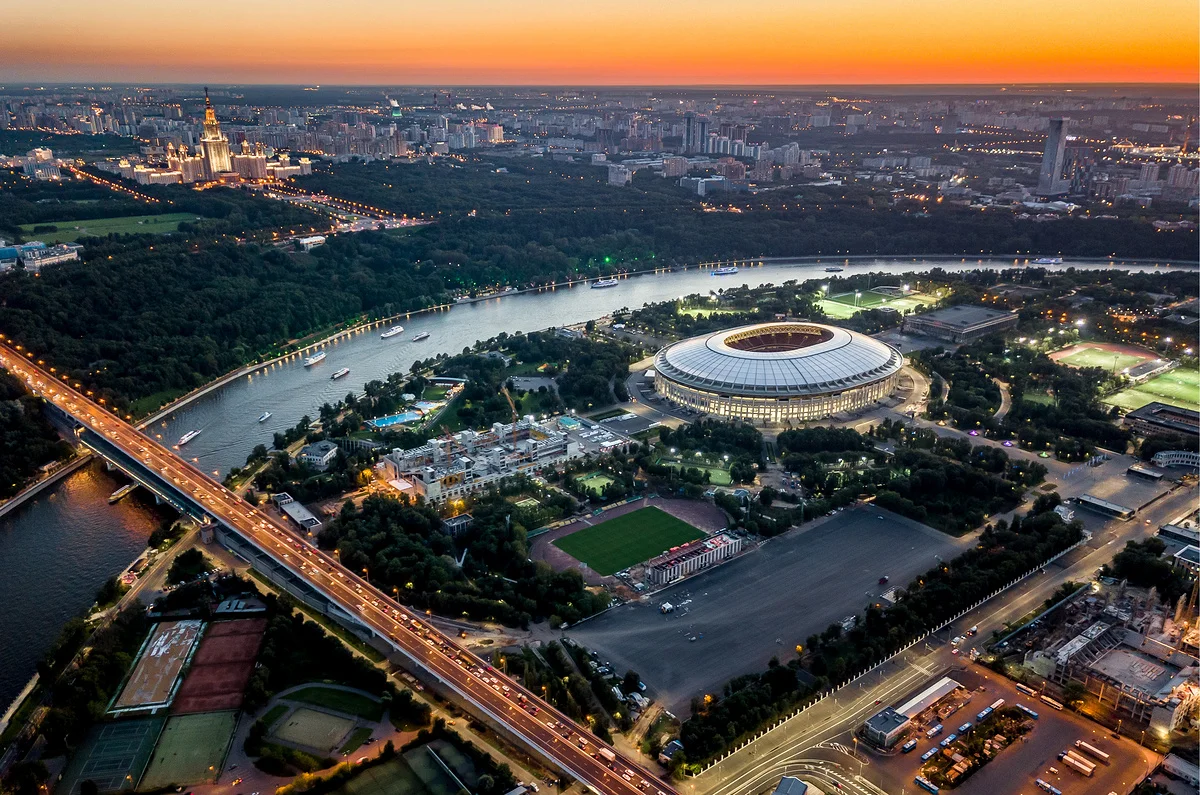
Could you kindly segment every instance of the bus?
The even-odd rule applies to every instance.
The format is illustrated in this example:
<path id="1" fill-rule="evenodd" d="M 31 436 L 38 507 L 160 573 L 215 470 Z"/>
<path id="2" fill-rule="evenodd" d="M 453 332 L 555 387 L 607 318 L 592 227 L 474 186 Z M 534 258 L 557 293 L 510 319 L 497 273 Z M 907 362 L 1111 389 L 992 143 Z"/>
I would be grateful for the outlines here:
<path id="1" fill-rule="evenodd" d="M 1020 710 L 1028 715 L 1034 719 L 1037 720 L 1039 716 L 1037 712 L 1022 704 L 1017 704 L 1016 707 Z"/>
<path id="2" fill-rule="evenodd" d="M 915 749 L 917 745 L 917 739 L 911 739 L 904 744 L 901 748 L 902 753 L 908 753 Z"/>
<path id="3" fill-rule="evenodd" d="M 1015 686 L 1017 690 L 1029 696 L 1037 697 L 1039 692 L 1024 684 L 1019 683 Z"/>
<path id="4" fill-rule="evenodd" d="M 926 778 L 920 775 L 919 775 L 914 778 L 915 783 L 920 787 L 933 795 L 937 795 L 940 789 Z"/>
<path id="5" fill-rule="evenodd" d="M 990 709 L 993 711 L 997 710 L 1003 707 L 1005 703 L 1005 699 L 998 699 L 990 705 Z"/>
<path id="6" fill-rule="evenodd" d="M 976 717 L 977 722 L 981 722 L 990 715 L 991 715 L 994 710 L 990 707 L 986 707 L 977 714 Z"/>
<path id="7" fill-rule="evenodd" d="M 942 724 L 938 724 L 933 727 L 929 729 L 926 733 L 927 738 L 931 738 L 942 732 L 944 728 Z"/>
<path id="8" fill-rule="evenodd" d="M 1063 708 L 1063 704 L 1054 699 L 1044 695 L 1040 696 L 1041 701 L 1056 710 L 1061 711 Z"/>
<path id="9" fill-rule="evenodd" d="M 1042 779 L 1038 778 L 1036 781 L 1037 786 L 1051 795 L 1063 795 L 1061 790 L 1060 790 Z"/>
<path id="10" fill-rule="evenodd" d="M 938 747 L 936 746 L 931 748 L 923 754 L 922 753 L 921 760 L 924 762 L 928 761 L 934 757 L 938 752 Z"/>

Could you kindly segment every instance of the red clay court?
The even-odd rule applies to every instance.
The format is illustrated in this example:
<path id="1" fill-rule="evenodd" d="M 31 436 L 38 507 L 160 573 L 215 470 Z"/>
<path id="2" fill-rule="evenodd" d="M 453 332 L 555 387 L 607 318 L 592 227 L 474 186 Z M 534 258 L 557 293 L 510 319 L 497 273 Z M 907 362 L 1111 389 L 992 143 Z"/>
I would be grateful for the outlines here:
<path id="1" fill-rule="evenodd" d="M 253 671 L 258 651 L 267 622 L 266 618 L 255 618 L 213 623 L 209 626 L 192 660 L 191 667 L 175 699 L 171 714 L 187 714 L 240 708 L 245 687 Z"/>

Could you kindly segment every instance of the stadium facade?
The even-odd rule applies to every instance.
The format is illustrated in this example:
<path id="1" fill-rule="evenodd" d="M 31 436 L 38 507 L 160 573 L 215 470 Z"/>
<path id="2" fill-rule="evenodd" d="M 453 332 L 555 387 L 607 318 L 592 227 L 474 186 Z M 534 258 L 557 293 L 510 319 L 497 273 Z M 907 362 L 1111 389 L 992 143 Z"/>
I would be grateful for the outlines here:
<path id="1" fill-rule="evenodd" d="M 886 398 L 894 391 L 904 361 L 900 352 L 885 343 L 853 331 L 817 323 L 790 321 L 744 326 L 690 338 L 662 348 L 655 356 L 654 381 L 658 395 L 682 407 L 716 416 L 741 419 L 763 425 L 826 418 L 836 413 L 858 410 Z"/>

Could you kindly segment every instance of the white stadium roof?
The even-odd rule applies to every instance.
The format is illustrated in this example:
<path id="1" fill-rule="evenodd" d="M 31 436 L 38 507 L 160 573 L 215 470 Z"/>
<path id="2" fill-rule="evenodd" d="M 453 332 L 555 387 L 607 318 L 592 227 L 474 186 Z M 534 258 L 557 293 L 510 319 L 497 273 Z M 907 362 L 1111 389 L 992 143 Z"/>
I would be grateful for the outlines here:
<path id="1" fill-rule="evenodd" d="M 796 397 L 834 393 L 872 383 L 898 372 L 903 364 L 903 356 L 889 345 L 853 331 L 821 324 L 794 321 L 751 325 L 717 332 L 684 340 L 660 350 L 655 358 L 655 368 L 659 375 L 694 389 L 735 395 L 773 397 Z"/>

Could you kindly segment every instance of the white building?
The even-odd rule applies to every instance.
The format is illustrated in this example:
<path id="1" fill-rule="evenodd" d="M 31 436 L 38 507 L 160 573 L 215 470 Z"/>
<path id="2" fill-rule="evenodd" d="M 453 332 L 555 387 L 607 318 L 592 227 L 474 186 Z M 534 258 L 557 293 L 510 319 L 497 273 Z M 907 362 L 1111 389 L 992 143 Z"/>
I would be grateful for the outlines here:
<path id="1" fill-rule="evenodd" d="M 734 556 L 741 550 L 742 539 L 725 533 L 719 533 L 713 536 L 688 543 L 647 562 L 646 579 L 653 584 L 665 585 Z"/>

